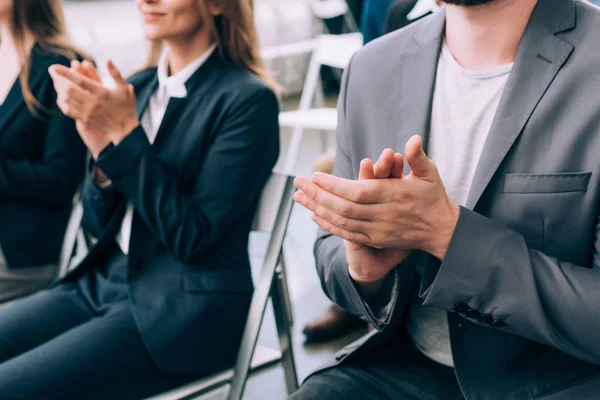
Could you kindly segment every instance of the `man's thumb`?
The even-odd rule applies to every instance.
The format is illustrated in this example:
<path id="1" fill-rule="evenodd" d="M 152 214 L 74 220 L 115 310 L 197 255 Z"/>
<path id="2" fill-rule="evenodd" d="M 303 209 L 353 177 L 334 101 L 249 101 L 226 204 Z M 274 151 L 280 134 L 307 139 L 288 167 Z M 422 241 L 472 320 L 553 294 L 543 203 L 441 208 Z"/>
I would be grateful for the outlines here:
<path id="1" fill-rule="evenodd" d="M 418 177 L 427 178 L 434 172 L 434 165 L 424 152 L 422 144 L 422 140 L 420 136 L 412 136 L 407 143 L 405 149 L 405 153 L 408 164 L 411 168 L 412 174 Z"/>

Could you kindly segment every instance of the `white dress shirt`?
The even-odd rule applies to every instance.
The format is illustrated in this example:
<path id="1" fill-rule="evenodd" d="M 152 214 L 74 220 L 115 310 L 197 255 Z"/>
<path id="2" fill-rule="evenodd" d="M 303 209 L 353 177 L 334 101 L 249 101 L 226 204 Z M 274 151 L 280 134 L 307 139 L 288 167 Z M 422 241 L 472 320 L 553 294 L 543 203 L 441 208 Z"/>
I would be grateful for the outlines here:
<path id="1" fill-rule="evenodd" d="M 187 95 L 187 90 L 185 84 L 189 79 L 211 55 L 217 46 L 214 43 L 206 52 L 183 69 L 174 75 L 169 76 L 168 67 L 168 49 L 164 50 L 158 62 L 157 73 L 159 85 L 157 90 L 151 97 L 147 108 L 141 120 L 141 124 L 151 144 L 154 142 L 167 108 L 170 98 L 185 98 Z M 129 203 L 121 225 L 120 231 L 116 235 L 115 239 L 124 254 L 128 254 L 129 248 L 134 210 L 133 205 Z"/>

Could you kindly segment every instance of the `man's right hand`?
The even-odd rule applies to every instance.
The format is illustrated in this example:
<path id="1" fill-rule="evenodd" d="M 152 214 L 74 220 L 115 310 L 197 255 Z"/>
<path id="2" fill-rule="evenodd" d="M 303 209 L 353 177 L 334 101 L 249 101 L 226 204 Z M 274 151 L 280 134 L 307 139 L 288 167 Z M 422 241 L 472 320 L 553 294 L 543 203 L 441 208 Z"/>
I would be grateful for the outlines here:
<path id="1" fill-rule="evenodd" d="M 349 274 L 358 286 L 363 296 L 368 300 L 377 296 L 388 274 L 410 254 L 410 250 L 396 249 L 377 249 L 350 242 L 344 241 L 346 256 L 349 266 Z M 359 180 L 374 179 L 402 179 L 404 162 L 402 155 L 386 148 L 375 165 L 370 159 L 363 160 L 360 165 Z"/>

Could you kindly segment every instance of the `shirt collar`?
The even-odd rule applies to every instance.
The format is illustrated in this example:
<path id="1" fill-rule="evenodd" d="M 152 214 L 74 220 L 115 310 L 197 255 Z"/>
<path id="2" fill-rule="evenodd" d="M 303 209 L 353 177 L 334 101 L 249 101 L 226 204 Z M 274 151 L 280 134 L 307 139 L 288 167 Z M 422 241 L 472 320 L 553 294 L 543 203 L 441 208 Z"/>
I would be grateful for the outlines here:
<path id="1" fill-rule="evenodd" d="M 435 0 L 418 0 L 414 7 L 407 16 L 407 19 L 410 21 L 421 17 L 428 13 L 437 11 L 440 7 Z"/>
<path id="2" fill-rule="evenodd" d="M 168 98 L 174 97 L 179 98 L 183 98 L 187 97 L 187 89 L 185 84 L 190 78 L 202 65 L 209 58 L 216 48 L 216 44 L 212 44 L 207 51 L 180 71 L 174 75 L 168 77 L 168 56 L 169 52 L 168 47 L 163 51 L 159 60 L 157 68 L 157 73 L 159 85 L 158 92 L 159 96 L 165 96 Z"/>

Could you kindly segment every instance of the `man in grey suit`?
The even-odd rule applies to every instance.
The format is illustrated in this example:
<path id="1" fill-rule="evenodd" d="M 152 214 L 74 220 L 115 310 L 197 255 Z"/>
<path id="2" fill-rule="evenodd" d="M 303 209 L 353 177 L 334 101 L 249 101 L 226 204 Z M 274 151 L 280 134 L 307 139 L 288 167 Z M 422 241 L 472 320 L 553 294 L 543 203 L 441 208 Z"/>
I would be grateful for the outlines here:
<path id="1" fill-rule="evenodd" d="M 336 304 L 374 324 L 378 330 L 339 352 L 334 363 L 310 377 L 292 399 L 545 399 L 600 399 L 600 63 L 600 11 L 585 0 L 448 0 L 445 9 L 368 45 L 353 58 L 346 74 L 339 102 L 339 131 L 334 176 L 319 174 L 297 180 L 296 201 L 313 211 L 313 219 L 321 228 L 315 248 L 317 267 L 326 293 Z M 387 149 L 405 149 L 403 155 Z"/>

